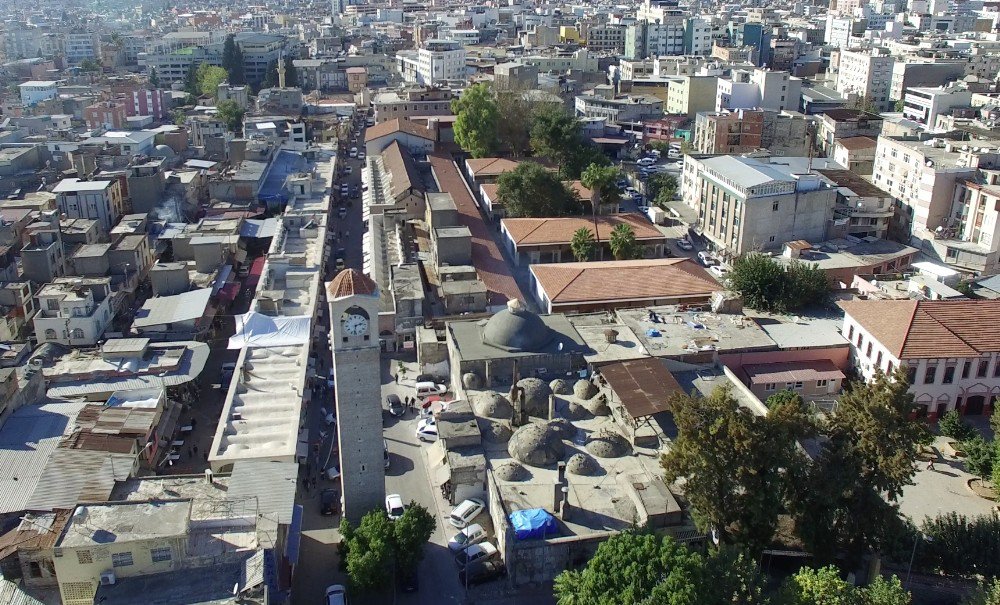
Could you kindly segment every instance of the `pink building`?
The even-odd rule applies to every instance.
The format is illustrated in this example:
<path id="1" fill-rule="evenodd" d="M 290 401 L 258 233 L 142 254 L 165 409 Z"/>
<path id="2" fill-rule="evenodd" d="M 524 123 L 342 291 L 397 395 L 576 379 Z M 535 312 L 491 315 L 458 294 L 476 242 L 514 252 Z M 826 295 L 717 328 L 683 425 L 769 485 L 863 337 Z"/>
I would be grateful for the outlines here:
<path id="1" fill-rule="evenodd" d="M 159 89 L 137 89 L 126 94 L 126 110 L 128 116 L 140 116 L 151 115 L 157 120 L 166 118 L 168 114 L 168 108 L 164 100 L 163 91 Z"/>

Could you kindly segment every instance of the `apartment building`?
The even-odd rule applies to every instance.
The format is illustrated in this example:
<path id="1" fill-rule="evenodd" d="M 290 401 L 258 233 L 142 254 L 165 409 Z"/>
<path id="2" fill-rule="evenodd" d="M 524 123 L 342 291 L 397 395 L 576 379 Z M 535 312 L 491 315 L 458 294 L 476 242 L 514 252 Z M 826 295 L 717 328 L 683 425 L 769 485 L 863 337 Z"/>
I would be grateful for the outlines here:
<path id="1" fill-rule="evenodd" d="M 886 237 L 890 223 L 895 211 L 895 203 L 891 196 L 851 170 L 835 169 L 821 169 L 816 171 L 833 186 L 837 189 L 837 197 L 834 212 L 835 220 L 846 221 L 846 233 L 857 238 L 875 237 L 881 239 Z"/>
<path id="2" fill-rule="evenodd" d="M 835 142 L 844 139 L 858 137 L 869 137 L 875 139 L 881 134 L 884 119 L 879 115 L 855 109 L 838 109 L 829 110 L 818 116 L 816 124 L 816 145 L 822 153 L 828 156 L 832 155 Z"/>
<path id="3" fill-rule="evenodd" d="M 109 233 L 124 213 L 123 198 L 119 180 L 93 180 L 87 181 L 74 178 L 61 180 L 52 191 L 56 194 L 56 204 L 64 215 L 70 218 L 92 219 L 97 221 L 103 233 Z"/>
<path id="4" fill-rule="evenodd" d="M 18 85 L 21 99 L 21 104 L 26 107 L 33 106 L 43 101 L 55 98 L 58 94 L 57 88 L 60 83 L 59 81 L 44 81 L 32 80 Z"/>
<path id="5" fill-rule="evenodd" d="M 432 85 L 439 82 L 451 80 L 464 80 L 466 76 L 466 51 L 458 41 L 433 39 L 427 41 L 424 47 L 414 51 L 400 51 L 396 56 L 398 70 L 402 76 L 404 81 L 424 85 Z"/>
<path id="6" fill-rule="evenodd" d="M 723 257 L 731 257 L 755 250 L 777 250 L 786 242 L 796 240 L 823 241 L 832 218 L 836 199 L 836 190 L 816 174 L 806 172 L 807 158 L 752 158 L 726 155 L 713 157 L 685 156 L 681 187 L 683 202 L 699 213 L 698 230 Z"/>
<path id="7" fill-rule="evenodd" d="M 684 38 L 687 19 L 682 10 L 663 10 L 661 19 L 657 21 L 649 20 L 643 20 L 627 27 L 625 37 L 625 58 L 632 60 L 665 55 L 679 55 L 684 54 Z"/>
<path id="8" fill-rule="evenodd" d="M 684 34 L 684 55 L 709 56 L 712 52 L 715 42 L 723 37 L 724 33 L 721 23 L 711 16 L 694 16 L 686 19 Z"/>
<path id="9" fill-rule="evenodd" d="M 125 103 L 120 101 L 103 101 L 89 106 L 84 109 L 84 119 L 88 128 L 93 129 L 118 130 L 127 127 L 127 113 Z"/>
<path id="10" fill-rule="evenodd" d="M 587 48 L 599 52 L 609 52 L 617 54 L 623 54 L 625 50 L 626 26 L 620 24 L 602 23 L 602 24 L 587 26 L 585 33 L 585 44 Z"/>
<path id="11" fill-rule="evenodd" d="M 967 89 L 963 89 L 956 86 L 948 87 L 916 87 L 908 88 L 904 96 L 903 116 L 932 128 L 936 125 L 938 117 L 946 114 L 955 108 L 970 106 L 973 93 Z"/>
<path id="12" fill-rule="evenodd" d="M 914 87 L 935 87 L 945 85 L 960 79 L 965 75 L 965 71 L 968 64 L 964 59 L 946 58 L 939 59 L 927 58 L 907 58 L 903 60 L 896 60 L 893 66 L 890 88 L 890 98 L 895 101 L 904 99 L 907 90 Z"/>
<path id="13" fill-rule="evenodd" d="M 858 300 L 838 303 L 845 313 L 842 333 L 850 343 L 852 360 L 865 380 L 872 380 L 877 370 L 888 373 L 901 366 L 906 368 L 910 389 L 919 414 L 933 420 L 956 408 L 963 415 L 991 415 L 1000 391 L 1000 324 L 995 320 L 1000 314 L 1000 300 Z"/>
<path id="14" fill-rule="evenodd" d="M 838 93 L 846 96 L 851 95 L 862 97 L 872 105 L 876 111 L 890 111 L 893 106 L 891 95 L 892 71 L 896 60 L 883 49 L 868 50 L 846 50 L 841 52 L 836 89 Z"/>
<path id="15" fill-rule="evenodd" d="M 35 333 L 39 343 L 54 342 L 69 346 L 95 346 L 102 336 L 113 316 L 111 289 L 111 277 L 82 278 L 78 277 L 59 277 L 41 287 L 36 296 L 38 310 L 33 320 Z"/>
<path id="16" fill-rule="evenodd" d="M 789 72 L 758 69 L 751 70 L 734 69 L 729 78 L 718 78 L 715 111 L 762 108 L 782 111 L 789 110 L 794 111 L 798 110 L 801 91 L 801 79 L 790 76 Z"/>
<path id="17" fill-rule="evenodd" d="M 609 85 L 600 85 L 594 89 L 593 94 L 578 95 L 575 99 L 575 108 L 577 117 L 594 118 L 604 118 L 607 124 L 619 124 L 640 122 L 649 119 L 655 119 L 663 116 L 663 101 L 655 97 L 642 95 L 630 95 L 618 96 L 614 95 L 614 88 Z"/>
<path id="18" fill-rule="evenodd" d="M 532 65 L 528 65 L 516 62 L 508 62 L 499 64 L 494 67 L 494 88 L 498 91 L 519 91 L 536 89 L 538 86 L 538 68 Z"/>
<path id="19" fill-rule="evenodd" d="M 741 154 L 763 149 L 769 150 L 773 155 L 790 156 L 803 156 L 809 153 L 809 120 L 802 114 L 795 112 L 780 112 L 769 110 L 741 110 L 731 112 L 705 112 L 697 114 L 693 144 L 695 151 L 706 154 Z"/>
<path id="20" fill-rule="evenodd" d="M 166 118 L 169 113 L 169 104 L 164 98 L 164 91 L 161 89 L 151 89 L 141 88 L 130 91 L 125 97 L 125 107 L 127 116 L 151 116 L 156 120 L 160 120 Z"/>
<path id="21" fill-rule="evenodd" d="M 962 181 L 975 181 L 980 171 L 1000 169 L 1000 140 L 978 140 L 971 143 L 941 139 L 922 140 L 915 137 L 893 137 L 879 136 L 873 172 L 873 183 L 898 199 L 901 210 L 900 215 L 912 244 L 959 268 L 990 265 L 989 252 L 970 240 L 974 230 L 962 227 L 962 212 L 973 209 L 965 209 L 964 202 L 956 206 L 956 186 Z M 961 232 L 964 237 L 953 237 Z"/>
<path id="22" fill-rule="evenodd" d="M 928 241 L 936 256 L 955 268 L 984 275 L 1000 273 L 1000 170 L 980 170 L 977 178 L 958 180 L 948 226 L 935 234 L 935 239 Z"/>
<path id="23" fill-rule="evenodd" d="M 456 97 L 451 89 L 426 86 L 424 87 L 412 87 L 401 90 L 378 93 L 373 96 L 372 105 L 374 109 L 376 122 L 379 123 L 395 119 L 406 119 L 411 117 L 452 115 L 451 110 L 451 100 Z"/>
<path id="24" fill-rule="evenodd" d="M 23 277 L 37 284 L 42 284 L 50 282 L 57 277 L 65 275 L 66 271 L 66 265 L 59 217 L 57 211 L 44 211 L 41 218 L 26 229 L 24 235 L 26 242 L 20 251 Z"/>
<path id="25" fill-rule="evenodd" d="M 714 76 L 699 76 L 689 75 L 673 77 L 670 79 L 665 107 L 666 114 L 683 115 L 693 118 L 700 112 L 715 110 L 715 101 L 718 84 L 718 78 Z"/>
<path id="26" fill-rule="evenodd" d="M 94 60 L 100 58 L 100 42 L 99 35 L 94 32 L 68 32 L 64 34 L 63 44 L 65 56 L 67 61 L 72 64 L 80 63 L 85 60 Z"/>

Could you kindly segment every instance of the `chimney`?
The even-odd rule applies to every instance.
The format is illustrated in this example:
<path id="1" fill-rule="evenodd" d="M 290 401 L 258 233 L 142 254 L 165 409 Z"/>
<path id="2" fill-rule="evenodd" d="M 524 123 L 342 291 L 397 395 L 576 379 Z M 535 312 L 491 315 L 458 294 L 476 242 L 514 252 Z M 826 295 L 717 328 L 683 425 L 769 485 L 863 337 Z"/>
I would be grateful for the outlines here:
<path id="1" fill-rule="evenodd" d="M 555 419 L 556 399 L 554 394 L 550 394 L 548 398 L 548 420 L 551 421 Z"/>

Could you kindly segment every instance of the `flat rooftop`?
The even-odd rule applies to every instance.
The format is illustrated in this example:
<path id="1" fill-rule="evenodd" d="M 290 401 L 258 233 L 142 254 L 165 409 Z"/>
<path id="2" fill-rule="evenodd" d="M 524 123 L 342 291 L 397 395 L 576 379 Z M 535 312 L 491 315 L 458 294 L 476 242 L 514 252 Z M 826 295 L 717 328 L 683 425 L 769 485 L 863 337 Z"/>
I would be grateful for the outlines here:
<path id="1" fill-rule="evenodd" d="M 620 309 L 616 312 L 619 322 L 629 327 L 646 350 L 655 357 L 673 357 L 680 358 L 701 353 L 715 352 L 724 353 L 774 350 L 778 348 L 774 340 L 756 323 L 743 315 L 712 314 L 707 305 L 698 310 L 672 305 L 631 309 Z"/>
<path id="2" fill-rule="evenodd" d="M 74 547 L 110 544 L 186 535 L 191 507 L 190 500 L 117 503 L 79 505 L 74 510 L 58 543 L 59 547 Z"/>

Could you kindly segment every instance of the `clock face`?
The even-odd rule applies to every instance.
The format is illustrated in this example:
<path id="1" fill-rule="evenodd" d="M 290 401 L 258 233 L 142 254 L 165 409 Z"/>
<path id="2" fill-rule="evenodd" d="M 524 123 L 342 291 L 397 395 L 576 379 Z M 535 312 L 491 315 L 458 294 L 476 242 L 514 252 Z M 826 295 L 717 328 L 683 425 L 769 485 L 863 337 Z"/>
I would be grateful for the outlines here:
<path id="1" fill-rule="evenodd" d="M 343 322 L 343 328 L 346 334 L 357 336 L 367 333 L 368 329 L 368 320 L 363 316 L 355 314 L 347 315 Z"/>

